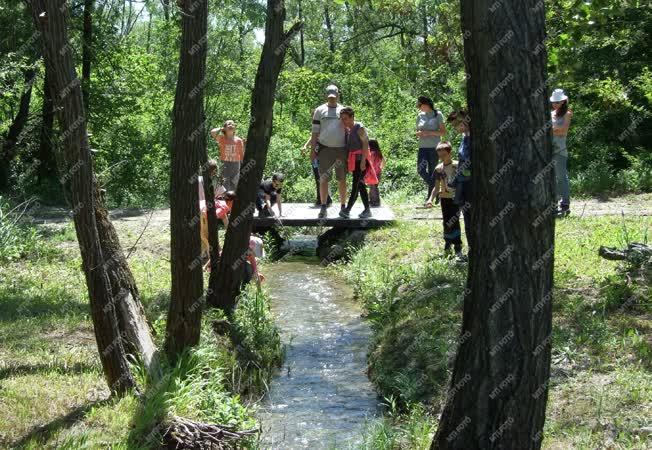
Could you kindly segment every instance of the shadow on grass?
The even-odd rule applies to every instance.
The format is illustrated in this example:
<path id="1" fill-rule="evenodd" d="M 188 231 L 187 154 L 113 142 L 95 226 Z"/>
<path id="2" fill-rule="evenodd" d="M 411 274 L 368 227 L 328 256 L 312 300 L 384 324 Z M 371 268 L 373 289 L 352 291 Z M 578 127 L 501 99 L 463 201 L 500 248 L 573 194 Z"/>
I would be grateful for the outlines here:
<path id="1" fill-rule="evenodd" d="M 60 317 L 74 315 L 87 315 L 89 312 L 89 305 L 85 302 L 80 300 L 74 293 L 63 288 L 51 288 L 47 290 L 41 290 L 33 296 L 26 293 L 30 286 L 6 286 L 0 286 L 0 322 L 12 322 L 18 319 L 34 318 L 46 316 L 49 317 Z"/>
<path id="2" fill-rule="evenodd" d="M 100 370 L 100 366 L 86 363 L 75 363 L 70 365 L 65 366 L 58 364 L 41 364 L 11 365 L 7 367 L 0 368 L 0 380 L 15 376 L 20 376 L 55 372 L 60 374 L 71 375 L 86 373 Z"/>
<path id="3" fill-rule="evenodd" d="M 21 448 L 35 438 L 40 443 L 44 443 L 50 439 L 55 433 L 65 428 L 69 428 L 82 419 L 92 408 L 109 404 L 113 400 L 110 398 L 100 400 L 82 405 L 72 410 L 68 414 L 59 417 L 42 426 L 35 427 L 19 440 L 13 443 L 12 448 Z"/>

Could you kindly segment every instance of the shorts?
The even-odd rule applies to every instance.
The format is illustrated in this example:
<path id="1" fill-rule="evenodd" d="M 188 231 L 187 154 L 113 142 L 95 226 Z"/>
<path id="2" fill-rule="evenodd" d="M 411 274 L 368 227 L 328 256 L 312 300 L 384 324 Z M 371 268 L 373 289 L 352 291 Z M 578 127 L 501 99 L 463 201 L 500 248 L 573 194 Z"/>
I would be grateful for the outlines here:
<path id="1" fill-rule="evenodd" d="M 330 178 L 330 173 L 333 168 L 335 169 L 336 178 L 338 181 L 342 181 L 346 180 L 347 168 L 347 163 L 348 153 L 345 147 L 338 148 L 322 146 L 320 144 L 318 155 L 319 171 L 320 177 Z"/>

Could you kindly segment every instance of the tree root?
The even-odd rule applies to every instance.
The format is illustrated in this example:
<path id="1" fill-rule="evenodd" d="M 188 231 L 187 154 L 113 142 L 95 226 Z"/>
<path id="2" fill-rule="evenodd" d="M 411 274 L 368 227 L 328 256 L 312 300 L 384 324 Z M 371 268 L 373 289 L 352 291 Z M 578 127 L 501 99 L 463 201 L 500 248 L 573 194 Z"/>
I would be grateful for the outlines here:
<path id="1" fill-rule="evenodd" d="M 166 444 L 166 448 L 178 450 L 183 449 L 202 449 L 219 450 L 223 449 L 234 448 L 234 443 L 239 440 L 248 436 L 256 435 L 260 431 L 257 429 L 238 431 L 229 426 L 220 424 L 208 424 L 189 420 L 181 417 L 175 416 L 169 422 L 163 437 Z"/>

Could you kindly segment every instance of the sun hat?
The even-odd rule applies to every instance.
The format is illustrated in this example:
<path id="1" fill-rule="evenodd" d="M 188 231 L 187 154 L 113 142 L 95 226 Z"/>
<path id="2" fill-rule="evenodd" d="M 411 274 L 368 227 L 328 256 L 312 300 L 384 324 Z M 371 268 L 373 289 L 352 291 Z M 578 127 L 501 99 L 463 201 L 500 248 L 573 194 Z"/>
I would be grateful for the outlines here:
<path id="1" fill-rule="evenodd" d="M 328 85 L 325 90 L 327 95 L 327 97 L 336 97 L 339 95 L 339 91 L 337 86 L 335 85 Z"/>
<path id="2" fill-rule="evenodd" d="M 555 89 L 552 94 L 550 98 L 550 102 L 554 103 L 561 102 L 568 99 L 567 95 L 564 93 L 563 89 Z"/>

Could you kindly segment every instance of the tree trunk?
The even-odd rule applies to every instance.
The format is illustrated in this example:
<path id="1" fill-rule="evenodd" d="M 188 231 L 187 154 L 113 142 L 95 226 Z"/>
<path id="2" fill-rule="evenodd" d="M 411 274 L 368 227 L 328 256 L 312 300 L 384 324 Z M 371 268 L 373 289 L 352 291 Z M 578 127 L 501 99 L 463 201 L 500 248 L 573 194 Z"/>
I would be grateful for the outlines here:
<path id="1" fill-rule="evenodd" d="M 182 11 L 182 30 L 178 79 L 173 110 L 173 132 L 171 150 L 172 155 L 170 200 L 171 216 L 171 295 L 167 326 L 166 352 L 172 361 L 187 347 L 196 345 L 199 341 L 202 311 L 204 302 L 200 236 L 200 221 L 198 201 L 198 172 L 202 158 L 206 153 L 206 135 L 204 127 L 205 119 L 203 105 L 203 84 L 205 80 L 207 47 L 205 38 L 207 31 L 207 0 L 181 0 L 177 2 Z"/>
<path id="2" fill-rule="evenodd" d="M 331 54 L 335 53 L 335 48 L 334 35 L 332 27 L 328 1 L 324 5 L 324 9 L 325 21 L 329 43 L 329 47 Z"/>
<path id="3" fill-rule="evenodd" d="M 140 298 L 139 292 L 134 278 L 126 259 L 117 234 L 113 225 L 109 219 L 108 212 L 102 203 L 99 188 L 95 180 L 94 187 L 94 194 L 96 199 L 95 212 L 98 233 L 108 275 L 117 308 L 116 312 L 119 329 L 123 338 L 126 350 L 131 353 L 139 355 L 146 369 L 150 372 L 154 372 L 158 366 L 158 355 Z"/>
<path id="4" fill-rule="evenodd" d="M 300 41 L 300 62 L 299 66 L 302 67 L 305 65 L 305 53 L 304 30 L 303 26 L 300 30 L 300 37 L 299 35 Z M 298 0 L 298 17 L 300 22 L 303 22 L 303 16 L 302 1 Z"/>
<path id="5" fill-rule="evenodd" d="M 50 77 L 46 67 L 44 76 L 43 87 L 42 122 L 40 133 L 40 142 L 38 154 L 39 163 L 38 168 L 38 178 L 41 183 L 46 178 L 52 176 L 56 173 L 56 161 L 54 151 L 53 129 L 54 119 L 54 105 L 52 97 L 52 91 L 50 85 Z"/>
<path id="6" fill-rule="evenodd" d="M 18 111 L 12 123 L 4 137 L 4 141 L 2 145 L 2 154 L 0 154 L 0 189 L 6 188 L 8 181 L 10 164 L 16 154 L 16 146 L 20 135 L 24 128 L 29 116 L 29 111 L 31 100 L 32 86 L 37 73 L 33 69 L 29 69 L 24 72 L 25 84 L 24 92 L 21 96 Z"/>
<path id="7" fill-rule="evenodd" d="M 237 191 L 237 198 L 234 203 L 229 226 L 226 233 L 222 255 L 218 269 L 210 273 L 208 303 L 212 306 L 221 308 L 229 315 L 233 312 L 244 274 L 244 256 L 247 251 L 252 225 L 255 199 L 265 166 L 271 133 L 276 86 L 289 42 L 302 26 L 301 22 L 296 23 L 286 34 L 283 30 L 286 11 L 282 0 L 268 0 L 265 39 L 252 94 L 251 123 L 248 133 L 246 150 Z"/>
<path id="8" fill-rule="evenodd" d="M 472 243 L 460 341 L 447 400 L 432 447 L 440 449 L 540 449 L 545 415 L 550 365 L 551 315 L 554 249 L 554 187 L 548 103 L 546 92 L 545 10 L 539 0 L 505 0 L 497 12 L 490 12 L 494 0 L 469 0 L 462 2 L 462 29 L 469 32 L 465 42 L 465 57 L 467 65 L 467 98 L 471 116 L 473 205 L 472 212 Z"/>
<path id="9" fill-rule="evenodd" d="M 89 114 L 90 108 L 89 100 L 90 90 L 91 67 L 93 47 L 92 43 L 93 23 L 94 0 L 84 0 L 83 24 L 82 47 L 82 88 L 84 104 L 87 115 Z"/>
<path id="10" fill-rule="evenodd" d="M 100 358 L 107 382 L 112 391 L 122 393 L 136 385 L 130 372 L 117 322 L 110 282 L 106 269 L 106 262 L 103 256 L 95 219 L 92 164 L 80 81 L 77 77 L 71 53 L 60 51 L 70 45 L 67 32 L 67 6 L 65 0 L 31 0 L 30 3 L 35 24 L 42 36 L 45 63 L 52 76 L 52 88 L 56 94 L 57 113 L 63 130 L 63 149 L 67 170 L 61 178 L 70 179 L 74 221 L 82 259 L 82 264 L 89 292 L 91 311 Z"/>
<path id="11" fill-rule="evenodd" d="M 96 177 L 93 177 L 93 193 L 96 225 L 106 269 L 114 298 L 113 304 L 117 306 L 116 318 L 126 351 L 140 356 L 145 368 L 154 374 L 158 366 L 158 353 L 143 309 L 135 280 L 128 264 L 115 229 L 109 218 L 108 213 L 103 203 Z M 50 106 L 42 113 L 52 116 L 54 106 L 51 100 L 52 95 L 49 70 L 46 66 L 44 85 L 44 95 L 50 99 Z M 52 123 L 49 123 L 50 130 L 47 137 L 42 138 L 42 146 L 44 139 L 49 147 L 49 158 L 54 158 L 54 143 L 52 136 Z M 69 177 L 62 177 L 67 199 L 71 200 L 71 185 Z M 69 207 L 74 208 L 72 200 Z M 42 161 L 39 167 L 44 165 Z"/>

